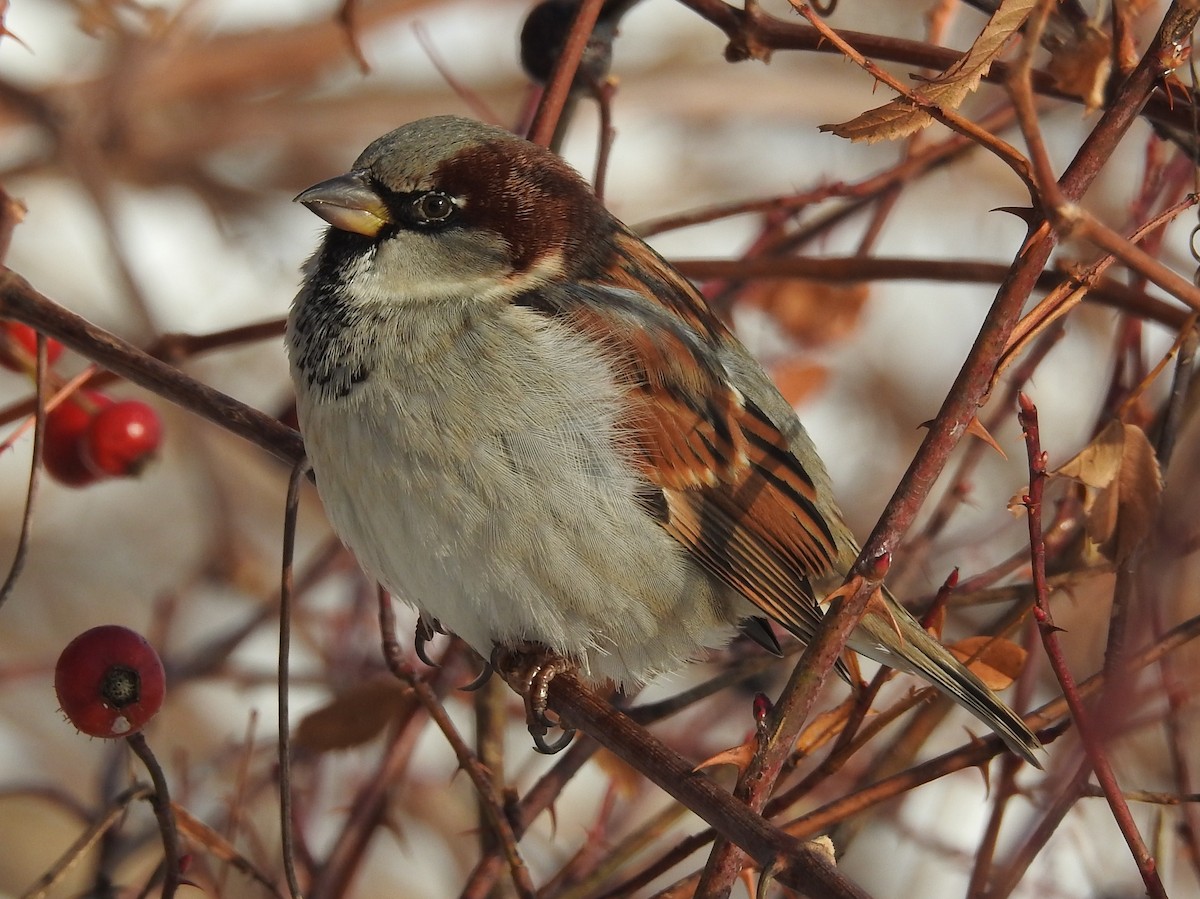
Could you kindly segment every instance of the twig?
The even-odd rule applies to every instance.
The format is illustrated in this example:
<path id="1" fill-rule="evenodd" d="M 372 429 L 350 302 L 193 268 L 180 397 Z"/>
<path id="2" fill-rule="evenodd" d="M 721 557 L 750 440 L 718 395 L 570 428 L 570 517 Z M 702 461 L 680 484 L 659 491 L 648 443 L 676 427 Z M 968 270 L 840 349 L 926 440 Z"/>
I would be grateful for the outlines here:
<path id="1" fill-rule="evenodd" d="M 1185 723 L 1185 708 L 1192 700 L 1191 692 L 1178 674 L 1179 666 L 1175 660 L 1165 656 L 1159 663 L 1159 678 L 1169 707 L 1163 722 L 1173 781 L 1180 792 L 1191 792 L 1196 781 L 1191 738 Z M 1166 469 L 1171 460 L 1178 432 L 1183 423 L 1186 399 L 1195 387 L 1195 356 L 1200 338 L 1200 329 L 1194 324 L 1182 334 L 1171 392 L 1167 401 L 1157 445 L 1160 464 Z M 1164 629 L 1164 605 L 1156 579 L 1173 564 L 1181 563 L 1170 547 L 1169 526 L 1161 515 L 1143 559 L 1147 576 L 1142 579 L 1141 599 L 1149 611 L 1152 633 L 1161 634 Z M 1200 877 L 1200 815 L 1195 806 L 1190 804 L 1182 810 L 1182 820 L 1178 827 L 1180 838 L 1189 851 L 1184 853 L 1196 875 Z M 1171 553 L 1170 561 L 1163 559 L 1164 550 Z"/>
<path id="2" fill-rule="evenodd" d="M 985 831 L 980 840 L 976 853 L 966 893 L 967 899 L 982 899 L 986 894 L 986 885 L 993 869 L 993 862 L 1004 814 L 1010 801 L 1017 793 L 1016 774 L 1020 766 L 1020 759 L 1011 755 L 1005 755 L 1001 760 L 999 777 L 995 789 L 995 795 Z"/>
<path id="3" fill-rule="evenodd" d="M 21 895 L 20 899 L 44 899 L 50 891 L 108 831 L 118 823 L 125 814 L 131 803 L 152 796 L 152 787 L 144 784 L 135 784 L 114 798 L 103 815 L 88 827 L 41 877 L 38 881 Z"/>
<path id="4" fill-rule="evenodd" d="M 163 334 L 144 350 L 150 356 L 174 365 L 206 352 L 227 349 L 246 343 L 281 337 L 284 331 L 284 319 L 275 320 L 232 328 L 206 334 L 195 335 L 179 333 Z M 121 380 L 114 372 L 97 369 L 93 363 L 84 378 L 84 372 L 68 380 L 64 386 L 80 386 L 85 379 L 91 387 L 99 387 Z M 0 410 L 0 424 L 4 424 L 34 412 L 36 404 L 32 398 L 25 401 L 20 401 Z M 52 397 L 47 403 L 47 411 L 54 407 L 56 401 Z M 51 379 L 57 385 L 57 379 Z"/>
<path id="5" fill-rule="evenodd" d="M 1055 782 L 1062 785 L 1052 800 L 1044 810 L 1040 819 L 1023 843 L 1001 864 L 996 866 L 997 876 L 986 899 L 1006 899 L 1018 885 L 1034 859 L 1058 829 L 1068 813 L 1075 807 L 1089 774 L 1089 765 L 1084 759 L 1070 776 L 1060 775 L 1050 786 Z"/>
<path id="6" fill-rule="evenodd" d="M 830 827 L 850 815 L 891 799 L 915 787 L 960 770 L 981 765 L 1005 749 L 999 738 L 992 735 L 870 785 L 863 789 L 833 801 L 785 825 L 787 831 L 803 839 L 824 832 Z M 1122 676 L 1127 676 L 1159 661 L 1181 647 L 1200 637 L 1200 614 L 1183 622 L 1171 629 L 1156 641 L 1132 656 Z M 1025 715 L 1025 719 L 1044 742 L 1064 729 L 1065 722 L 1051 729 L 1043 729 L 1047 722 L 1059 721 L 1068 711 L 1066 698 L 1058 698 Z M 1105 680 L 1103 673 L 1096 673 L 1078 685 L 1079 695 L 1085 699 L 1098 693 L 1103 687 Z"/>
<path id="7" fill-rule="evenodd" d="M 1150 896 L 1166 898 L 1166 893 L 1158 874 L 1155 861 L 1142 839 L 1121 792 L 1106 752 L 1087 712 L 1058 640 L 1049 605 L 1045 569 L 1045 552 L 1041 524 L 1043 486 L 1047 476 L 1047 459 L 1041 449 L 1036 407 L 1025 394 L 1021 394 L 1019 417 L 1026 439 L 1030 478 L 1029 494 L 1025 499 L 1028 515 L 1035 601 L 1034 614 L 1050 664 L 1061 687 L 1085 751 L 1100 784 L 1105 791 L 1115 820 L 1132 853 Z"/>
<path id="8" fill-rule="evenodd" d="M 165 775 L 152 752 L 142 732 L 138 731 L 126 737 L 126 742 L 147 769 L 154 787 L 153 793 L 148 797 L 158 822 L 164 850 L 162 899 L 172 899 L 181 881 L 180 860 L 181 856 L 179 836 L 176 826 Z"/>
<path id="9" fill-rule="evenodd" d="M 649 237 L 662 232 L 718 220 L 722 218 L 750 213 L 795 212 L 829 199 L 852 200 L 809 231 L 785 236 L 777 245 L 769 247 L 772 256 L 796 249 L 812 238 L 814 231 L 825 231 L 854 211 L 886 194 L 899 184 L 906 183 L 938 169 L 976 149 L 976 144 L 953 132 L 949 137 L 913 153 L 886 169 L 855 182 L 848 183 L 837 181 L 820 185 L 796 194 L 715 205 L 671 215 L 639 224 L 635 230 L 643 237 Z M 1008 105 L 980 119 L 980 126 L 998 132 L 1011 125 L 1016 116 Z"/>
<path id="10" fill-rule="evenodd" d="M 295 868 L 294 822 L 292 817 L 289 695 L 289 665 L 293 586 L 293 563 L 300 488 L 309 470 L 307 459 L 300 459 L 293 468 L 288 484 L 285 508 L 279 612 L 278 672 L 277 679 L 279 792 L 280 808 L 281 850 L 286 882 L 293 899 L 302 899 L 303 895 Z"/>
<path id="11" fill-rule="evenodd" d="M 544 90 L 527 137 L 531 141 L 542 146 L 549 146 L 566 103 L 581 59 L 592 31 L 599 16 L 604 0 L 582 0 L 572 25 L 570 33 L 563 45 L 561 53 L 555 65 L 554 74 Z"/>
<path id="12" fill-rule="evenodd" d="M 925 525 L 917 535 L 905 544 L 905 571 L 916 570 L 928 554 L 936 537 L 941 533 L 969 494 L 969 479 L 978 464 L 991 449 L 983 440 L 974 440 L 967 443 L 951 478 L 951 485 L 936 502 Z M 1005 389 L 1005 396 L 991 403 L 993 408 L 983 423 L 984 429 L 992 434 L 1007 418 L 1018 393 L 1032 376 L 1050 351 L 1065 333 L 1062 327 L 1053 327 L 1042 332 L 1041 336 L 1013 374 Z M 894 591 L 901 593 L 897 578 L 893 577 L 892 584 Z"/>
<path id="13" fill-rule="evenodd" d="M 17 544 L 5 581 L 0 587 L 0 610 L 4 606 L 23 570 L 28 553 L 34 505 L 38 490 L 42 465 L 46 412 L 45 402 L 48 366 L 47 353 L 47 338 L 38 332 L 35 376 L 37 403 L 30 469 Z"/>
<path id="14" fill-rule="evenodd" d="M 776 875 L 780 883 L 804 890 L 813 897 L 861 897 L 867 894 L 841 875 L 823 853 L 809 844 L 789 838 L 717 786 L 651 735 L 641 730 L 623 714 L 588 691 L 572 672 L 556 676 L 550 685 L 550 704 L 563 718 L 581 729 L 707 821 L 722 834 L 742 848 L 761 865 L 769 865 L 782 858 L 788 865 Z"/>
<path id="15" fill-rule="evenodd" d="M 641 852 L 657 838 L 666 835 L 687 811 L 682 805 L 672 803 L 647 819 L 626 835 L 615 845 L 609 848 L 607 854 L 587 879 L 581 880 L 562 892 L 556 899 L 593 899 L 597 894 L 597 889 L 605 880 L 621 871 L 635 856 Z M 590 841 L 594 847 L 600 841 Z"/>
<path id="16" fill-rule="evenodd" d="M 818 29 L 764 14 L 756 7 L 753 15 L 723 0 L 678 0 L 721 30 L 730 40 L 725 57 L 734 61 L 750 58 L 767 58 L 775 50 L 803 50 L 821 53 L 841 53 L 840 48 L 828 44 Z M 961 51 L 932 45 L 927 42 L 838 28 L 837 34 L 863 56 L 941 71 L 956 63 L 963 56 Z M 1143 114 L 1151 121 L 1190 133 L 1193 97 L 1181 102 L 1160 92 L 1134 107 L 1134 114 Z M 1156 47 L 1186 46 L 1191 29 L 1187 27 L 1188 3 L 1173 8 L 1167 30 L 1172 42 L 1155 41 Z M 1082 104 L 1084 98 L 1058 90 L 1054 77 L 1046 71 L 1034 71 L 1034 87 L 1040 95 Z M 1004 83 L 1011 67 L 1003 61 L 995 61 L 983 80 L 992 83 Z M 1119 90 L 1109 103 L 1120 103 Z"/>
<path id="17" fill-rule="evenodd" d="M 1081 271 L 1074 273 L 1055 287 L 1028 313 L 1017 323 L 997 372 L 997 376 L 1035 335 L 1055 321 L 1060 319 L 1078 304 L 1089 297 L 1096 299 L 1095 290 L 1101 276 L 1119 258 L 1114 254 L 1106 254 Z M 1120 238 L 1127 246 L 1147 238 L 1159 231 L 1185 210 L 1197 206 L 1197 197 L 1193 195 L 1173 205 L 1136 229 L 1127 238 Z M 1172 307 L 1172 327 L 1181 328 L 1188 323 L 1188 312 Z M 1139 317 L 1157 319 L 1154 315 L 1147 316 L 1138 310 Z M 1118 307 L 1128 312 L 1135 312 L 1122 304 Z"/>
<path id="18" fill-rule="evenodd" d="M 644 726 L 664 719 L 715 694 L 763 673 L 779 664 L 779 660 L 763 653 L 755 653 L 744 657 L 703 683 L 662 700 L 628 709 L 626 713 L 630 719 Z M 585 735 L 575 740 L 556 765 L 525 793 L 513 812 L 513 831 L 519 839 L 535 819 L 547 809 L 570 780 L 591 757 L 600 746 Z M 495 878 L 497 857 L 493 854 L 481 860 L 472 873 L 461 899 L 478 899 L 488 895 Z M 708 835 L 682 854 L 673 850 L 669 855 L 676 860 L 668 863 L 667 868 L 712 840 L 712 831 L 704 831 Z M 800 651 L 797 643 L 785 648 L 785 655 L 794 655 Z M 628 889 L 635 889 L 644 884 L 640 881 Z M 620 887 L 615 895 L 624 895 Z"/>
<path id="19" fill-rule="evenodd" d="M 868 59 L 826 24 L 802 0 L 789 0 L 794 9 L 808 20 L 821 35 L 849 59 L 877 80 L 883 83 L 936 120 L 988 150 L 1007 165 L 1027 186 L 1034 193 L 1036 185 L 1027 159 L 1008 143 L 957 113 L 947 110 L 911 91 L 897 79 Z"/>
<path id="20" fill-rule="evenodd" d="M 396 620 L 391 598 L 381 587 L 378 592 L 378 610 L 384 660 L 392 674 L 411 689 L 415 697 L 445 737 L 455 754 L 461 769 L 467 773 L 481 799 L 481 805 L 508 861 L 514 885 L 521 899 L 534 899 L 536 892 L 527 869 L 517 847 L 513 829 L 506 816 L 504 807 L 488 773 L 468 747 L 426 681 L 417 676 L 405 659 L 396 635 Z"/>
<path id="21" fill-rule="evenodd" d="M 245 735 L 242 741 L 244 748 L 239 757 L 231 793 L 228 799 L 226 823 L 224 827 L 218 835 L 228 846 L 232 846 L 245 819 L 243 807 L 247 797 L 247 789 L 255 747 L 255 738 L 258 722 L 258 710 L 253 708 L 248 716 Z M 230 865 L 224 865 L 221 869 L 216 880 L 216 891 L 218 895 L 224 894 Z M 278 896 L 273 884 L 269 881 L 265 881 Z M 258 872 L 251 868 L 251 875 L 257 877 Z"/>
<path id="22" fill-rule="evenodd" d="M 202 416 L 271 453 L 290 465 L 304 455 L 299 434 L 275 419 L 199 382 L 167 364 L 153 358 L 126 341 L 93 325 L 33 289 L 25 279 L 6 267 L 0 267 L 0 316 L 23 322 L 52 337 L 120 376 Z"/>
<path id="23" fill-rule="evenodd" d="M 596 88 L 596 100 L 599 112 L 599 124 L 598 147 L 593 185 L 597 197 L 604 199 L 610 153 L 616 136 L 616 130 L 613 124 L 612 109 L 613 100 L 616 93 L 616 81 L 612 78 L 608 78 Z"/>

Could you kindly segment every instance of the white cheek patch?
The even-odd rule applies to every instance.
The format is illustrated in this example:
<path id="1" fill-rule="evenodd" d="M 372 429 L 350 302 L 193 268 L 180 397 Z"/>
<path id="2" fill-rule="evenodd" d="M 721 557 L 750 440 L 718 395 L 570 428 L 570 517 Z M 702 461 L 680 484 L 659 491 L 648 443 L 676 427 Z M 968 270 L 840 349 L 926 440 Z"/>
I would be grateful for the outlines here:
<path id="1" fill-rule="evenodd" d="M 421 253 L 416 241 L 408 241 L 408 246 L 385 247 L 379 244 L 349 264 L 344 271 L 347 296 L 356 304 L 371 305 L 406 303 L 419 303 L 477 294 L 494 284 L 495 279 L 476 277 L 455 278 L 453 273 L 435 266 L 429 254 Z"/>
<path id="2" fill-rule="evenodd" d="M 432 242 L 438 239 L 432 235 L 405 232 L 375 246 L 346 265 L 344 272 L 347 297 L 355 304 L 370 305 L 474 300 L 482 302 L 503 302 L 526 291 L 532 290 L 560 276 L 565 266 L 560 253 L 549 254 L 526 271 L 518 272 L 497 265 L 489 272 L 488 258 L 482 251 L 471 255 L 469 246 L 465 246 L 461 267 L 456 271 L 452 252 Z"/>

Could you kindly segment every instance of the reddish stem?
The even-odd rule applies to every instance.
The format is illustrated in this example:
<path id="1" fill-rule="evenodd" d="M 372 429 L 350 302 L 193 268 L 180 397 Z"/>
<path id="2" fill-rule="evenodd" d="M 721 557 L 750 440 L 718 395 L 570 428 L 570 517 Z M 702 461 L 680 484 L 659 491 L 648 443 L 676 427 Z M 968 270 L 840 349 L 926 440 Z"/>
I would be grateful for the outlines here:
<path id="1" fill-rule="evenodd" d="M 1140 835 L 1099 736 L 1088 714 L 1058 639 L 1049 604 L 1045 565 L 1045 549 L 1041 523 L 1043 490 L 1047 475 L 1047 456 L 1041 449 L 1036 405 L 1023 392 L 1019 397 L 1019 419 L 1025 436 L 1030 474 L 1029 494 L 1024 501 L 1028 514 L 1035 605 L 1033 611 L 1047 656 L 1060 685 L 1086 754 L 1108 802 L 1115 820 L 1130 849 L 1150 896 L 1166 898 L 1166 893 L 1158 873 L 1155 860 Z"/>

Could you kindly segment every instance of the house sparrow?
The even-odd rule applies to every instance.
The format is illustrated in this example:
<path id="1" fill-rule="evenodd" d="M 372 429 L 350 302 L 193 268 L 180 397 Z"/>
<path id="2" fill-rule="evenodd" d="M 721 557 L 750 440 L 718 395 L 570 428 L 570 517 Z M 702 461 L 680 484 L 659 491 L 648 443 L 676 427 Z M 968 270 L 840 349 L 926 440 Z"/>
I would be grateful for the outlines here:
<path id="1" fill-rule="evenodd" d="M 286 337 L 302 435 L 329 520 L 370 577 L 461 637 L 487 659 L 496 647 L 539 645 L 577 666 L 586 680 L 630 685 L 677 667 L 704 646 L 720 645 L 739 623 L 769 648 L 774 641 L 763 615 L 807 641 L 823 618 L 816 600 L 841 581 L 859 550 L 836 506 L 825 469 L 790 404 L 688 281 L 603 207 L 580 176 L 556 155 L 500 129 L 449 115 L 408 124 L 372 142 L 347 173 L 314 186 L 295 198 L 330 224 L 291 310 Z M 888 596 L 885 611 L 868 611 L 849 643 L 854 650 L 927 679 L 995 730 L 1013 750 L 1035 765 L 1038 740 L 1012 711 Z"/>

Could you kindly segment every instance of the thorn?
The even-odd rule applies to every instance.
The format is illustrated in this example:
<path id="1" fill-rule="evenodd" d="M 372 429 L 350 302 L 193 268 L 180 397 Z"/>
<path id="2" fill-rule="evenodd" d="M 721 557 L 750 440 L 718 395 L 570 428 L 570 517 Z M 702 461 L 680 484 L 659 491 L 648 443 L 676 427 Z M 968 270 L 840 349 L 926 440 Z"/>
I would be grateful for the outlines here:
<path id="1" fill-rule="evenodd" d="M 1030 227 L 1039 222 L 1041 217 L 1039 212 L 1035 209 L 1031 207 L 1003 206 L 1001 207 L 995 207 L 990 211 L 1007 213 L 1016 217 Z"/>

